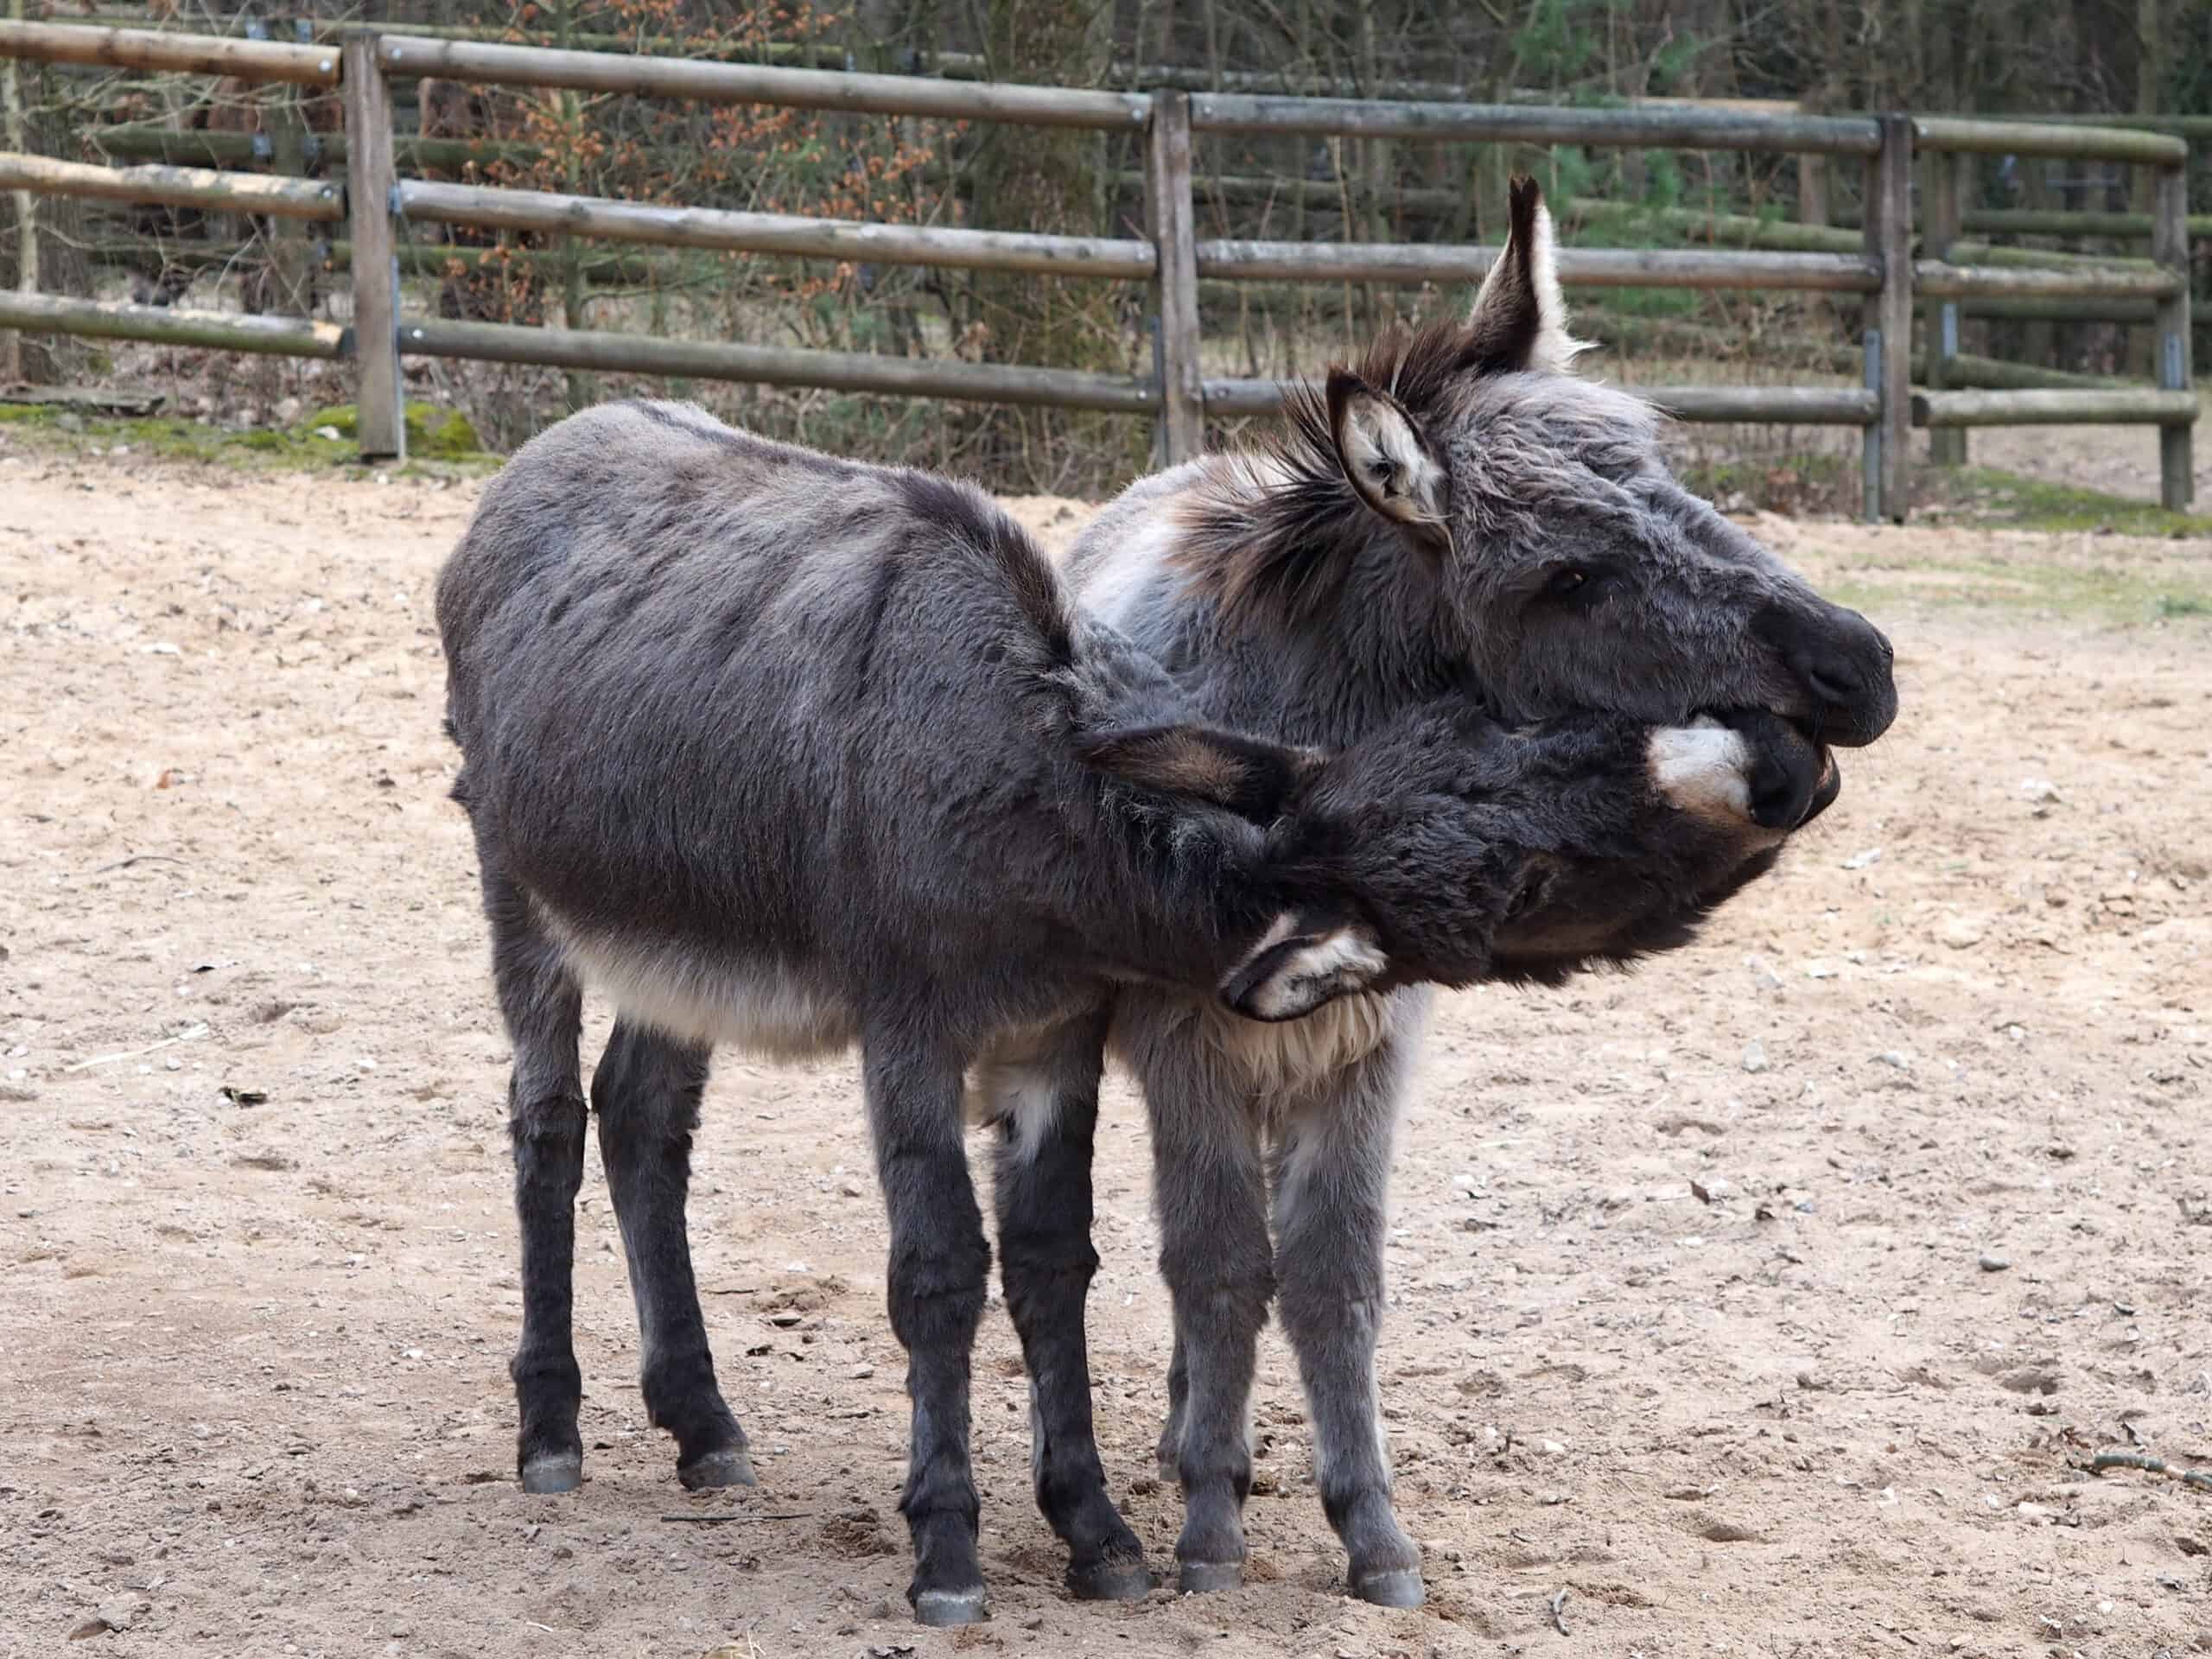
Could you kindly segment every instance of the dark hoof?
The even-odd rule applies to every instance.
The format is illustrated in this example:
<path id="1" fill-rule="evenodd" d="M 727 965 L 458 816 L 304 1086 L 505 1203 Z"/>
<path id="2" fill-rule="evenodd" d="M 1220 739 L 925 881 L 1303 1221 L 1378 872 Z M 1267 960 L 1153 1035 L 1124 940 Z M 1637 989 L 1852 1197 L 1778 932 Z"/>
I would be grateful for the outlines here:
<path id="1" fill-rule="evenodd" d="M 988 1618 L 985 1592 L 981 1586 L 964 1591 L 931 1590 L 921 1592 L 913 1599 L 916 1623 L 927 1627 L 950 1627 L 983 1622 Z"/>
<path id="2" fill-rule="evenodd" d="M 1240 1561 L 1216 1563 L 1198 1562 L 1182 1562 L 1179 1569 L 1179 1590 L 1185 1594 L 1211 1594 L 1240 1588 L 1243 1580 L 1243 1564 Z"/>
<path id="3" fill-rule="evenodd" d="M 1154 1586 L 1153 1576 L 1142 1560 L 1104 1560 L 1079 1570 L 1071 1565 L 1066 1578 L 1068 1587 L 1077 1599 L 1098 1601 L 1133 1601 L 1143 1599 Z"/>
<path id="4" fill-rule="evenodd" d="M 1418 1569 L 1402 1568 L 1376 1572 L 1352 1581 L 1351 1588 L 1357 1598 L 1371 1604 L 1389 1608 L 1409 1609 L 1421 1606 L 1425 1599 L 1425 1588 Z"/>
<path id="5" fill-rule="evenodd" d="M 582 1482 L 582 1452 L 556 1452 L 542 1454 L 521 1465 L 520 1481 L 524 1491 L 534 1494 L 555 1494 L 575 1491 Z"/>
<path id="6" fill-rule="evenodd" d="M 695 1491 L 756 1484 L 756 1476 L 746 1452 L 734 1448 L 724 1448 L 706 1453 L 689 1464 L 680 1465 L 677 1472 L 683 1489 Z"/>

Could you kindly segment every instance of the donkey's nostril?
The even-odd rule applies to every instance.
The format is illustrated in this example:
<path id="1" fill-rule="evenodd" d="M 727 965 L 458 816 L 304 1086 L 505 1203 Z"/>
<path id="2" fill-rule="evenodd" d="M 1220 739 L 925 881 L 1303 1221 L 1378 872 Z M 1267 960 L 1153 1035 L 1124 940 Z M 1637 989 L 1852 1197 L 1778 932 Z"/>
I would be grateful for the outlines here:
<path id="1" fill-rule="evenodd" d="M 1872 742 L 1889 726 L 1897 710 L 1891 646 L 1883 632 L 1857 613 L 1815 600 L 1802 605 L 1770 604 L 1753 620 L 1753 633 L 1773 651 L 1809 706 L 1803 711 L 1826 740 L 1850 747 Z"/>
<path id="2" fill-rule="evenodd" d="M 1825 663 L 1807 666 L 1805 676 L 1808 688 L 1823 705 L 1851 705 L 1864 695 L 1864 681 L 1847 663 Z"/>

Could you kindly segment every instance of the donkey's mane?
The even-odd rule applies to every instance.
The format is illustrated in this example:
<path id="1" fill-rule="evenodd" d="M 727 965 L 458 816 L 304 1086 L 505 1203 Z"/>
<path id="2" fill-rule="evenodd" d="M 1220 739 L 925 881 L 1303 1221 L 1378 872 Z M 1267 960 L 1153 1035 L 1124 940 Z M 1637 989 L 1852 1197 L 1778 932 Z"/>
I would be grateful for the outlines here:
<path id="1" fill-rule="evenodd" d="M 1197 590 L 1212 600 L 1224 615 L 1268 616 L 1287 625 L 1310 620 L 1338 594 L 1360 551 L 1379 537 L 1395 535 L 1364 506 L 1345 477 L 1336 448 L 1325 393 L 1320 385 L 1300 380 L 1286 391 L 1282 423 L 1243 449 L 1217 460 L 1180 511 L 1182 534 L 1170 558 Z M 1389 327 L 1348 368 L 1368 385 L 1395 397 L 1421 426 L 1430 427 L 1448 413 L 1472 376 L 1515 366 L 1503 359 L 1495 331 L 1446 318 L 1414 328 Z"/>

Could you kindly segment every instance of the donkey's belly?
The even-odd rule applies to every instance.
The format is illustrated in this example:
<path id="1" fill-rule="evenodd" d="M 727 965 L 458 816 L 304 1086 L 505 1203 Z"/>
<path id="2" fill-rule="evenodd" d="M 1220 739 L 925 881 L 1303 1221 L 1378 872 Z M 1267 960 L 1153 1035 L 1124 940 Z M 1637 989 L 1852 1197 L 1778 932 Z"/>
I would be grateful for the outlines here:
<path id="1" fill-rule="evenodd" d="M 731 959 L 702 961 L 664 946 L 569 937 L 563 941 L 569 960 L 586 982 L 605 992 L 623 1016 L 683 1040 L 710 1046 L 726 1045 L 771 1058 L 798 1060 L 832 1056 L 851 1046 L 858 1035 L 852 1011 L 845 1002 L 770 964 Z"/>

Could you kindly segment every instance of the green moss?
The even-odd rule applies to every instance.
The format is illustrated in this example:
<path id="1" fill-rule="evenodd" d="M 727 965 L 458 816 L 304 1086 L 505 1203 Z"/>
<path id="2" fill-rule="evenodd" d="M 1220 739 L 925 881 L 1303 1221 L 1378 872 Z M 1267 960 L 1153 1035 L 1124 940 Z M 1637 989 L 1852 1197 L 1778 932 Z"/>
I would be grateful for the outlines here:
<path id="1" fill-rule="evenodd" d="M 410 402 L 405 408 L 407 445 L 410 457 L 439 461 L 486 460 L 480 435 L 464 413 L 420 402 Z M 325 428 L 334 429 L 343 437 L 351 440 L 359 433 L 359 415 L 356 404 L 333 405 L 313 412 L 302 424 L 308 434 Z"/>
<path id="2" fill-rule="evenodd" d="M 122 420 L 84 416 L 57 406 L 0 404 L 0 423 L 30 440 L 69 444 L 127 445 L 133 453 L 261 471 L 359 466 L 355 440 L 359 417 L 353 405 L 319 409 L 297 427 L 238 431 L 172 418 Z M 474 428 L 462 413 L 429 404 L 410 404 L 407 413 L 410 458 L 443 470 L 485 471 L 497 467 L 499 458 L 483 453 Z M 321 435 L 334 428 L 338 436 Z"/>
<path id="3" fill-rule="evenodd" d="M 2173 512 L 2149 502 L 1987 467 L 1939 468 L 1915 468 L 1916 512 L 1929 518 L 1983 527 L 2055 531 L 2093 531 L 2146 537 L 2212 537 L 2212 516 Z"/>
<path id="4" fill-rule="evenodd" d="M 483 448 L 478 434 L 466 416 L 458 410 L 439 411 L 428 405 L 410 404 L 406 412 L 409 452 L 428 459 L 459 461 L 481 455 Z M 418 427 L 418 411 L 423 418 Z"/>

